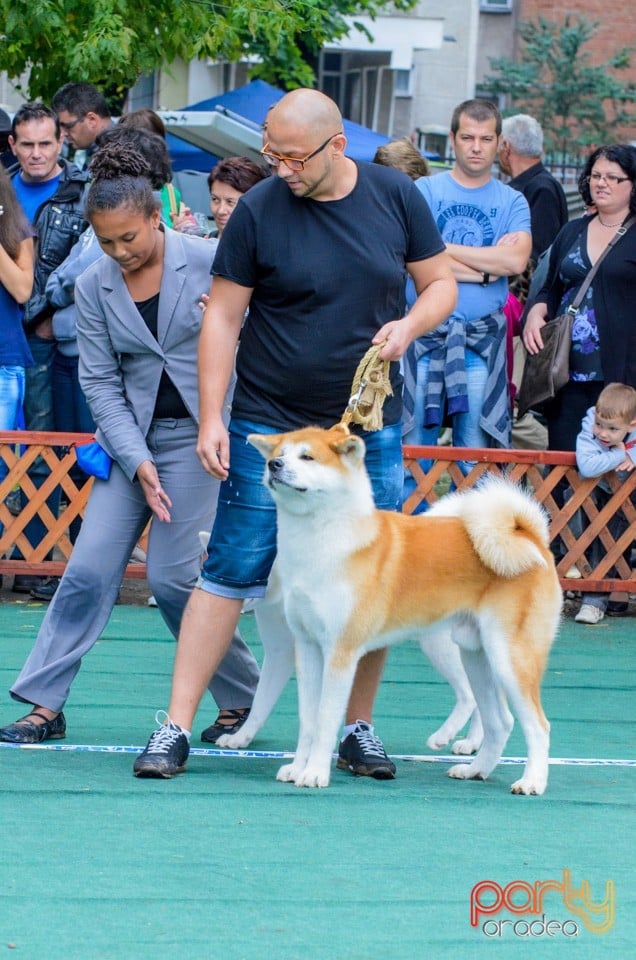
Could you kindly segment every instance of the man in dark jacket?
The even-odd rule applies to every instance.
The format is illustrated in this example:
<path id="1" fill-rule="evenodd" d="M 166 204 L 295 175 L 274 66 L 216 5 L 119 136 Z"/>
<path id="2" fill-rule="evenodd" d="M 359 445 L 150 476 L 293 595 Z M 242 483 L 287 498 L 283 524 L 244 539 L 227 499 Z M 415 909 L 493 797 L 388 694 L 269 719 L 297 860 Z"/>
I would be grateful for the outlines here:
<path id="1" fill-rule="evenodd" d="M 45 288 L 50 273 L 63 262 L 87 225 L 83 213 L 84 197 L 88 176 L 60 157 L 63 140 L 58 119 L 53 111 L 40 102 L 22 105 L 14 116 L 9 144 L 17 162 L 10 172 L 16 193 L 33 228 L 36 240 L 35 273 L 33 291 L 24 309 L 24 322 L 35 365 L 27 369 L 24 413 L 26 429 L 31 430 L 54 430 L 53 367 L 57 348 L 52 329 L 52 310 L 46 299 Z M 42 577 L 16 576 L 13 590 L 28 592 L 42 588 Z M 36 546 L 47 532 L 43 524 L 37 517 L 27 525 L 25 532 L 30 543 Z M 43 461 L 38 459 L 29 474 L 36 486 L 41 486 L 49 472 Z M 58 491 L 47 501 L 53 513 L 57 512 L 60 496 Z"/>
<path id="2" fill-rule="evenodd" d="M 502 141 L 499 150 L 499 164 L 501 170 L 512 178 L 508 184 L 523 194 L 528 202 L 531 214 L 532 248 L 531 258 L 535 265 L 539 257 L 550 245 L 561 228 L 568 220 L 567 202 L 562 186 L 541 162 L 543 147 L 543 134 L 540 124 L 532 117 L 523 113 L 502 120 Z"/>

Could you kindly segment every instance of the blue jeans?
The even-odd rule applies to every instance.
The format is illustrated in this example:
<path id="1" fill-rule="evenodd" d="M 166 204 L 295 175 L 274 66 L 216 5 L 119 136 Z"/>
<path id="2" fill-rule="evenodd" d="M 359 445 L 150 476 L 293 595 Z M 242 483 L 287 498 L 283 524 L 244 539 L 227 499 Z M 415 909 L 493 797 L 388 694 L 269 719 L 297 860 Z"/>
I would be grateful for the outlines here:
<path id="1" fill-rule="evenodd" d="M 452 415 L 453 447 L 486 448 L 490 446 L 489 438 L 480 425 L 480 421 L 488 372 L 487 361 L 470 349 L 466 349 L 465 356 L 468 402 L 468 412 Z M 430 357 L 427 353 L 419 358 L 417 368 L 417 377 L 414 400 L 415 422 L 412 428 L 403 439 L 404 445 L 436 445 L 441 426 L 424 427 L 423 423 Z M 404 494 L 405 499 L 412 493 L 416 485 L 412 475 L 405 475 Z M 458 466 L 466 476 L 475 463 L 470 461 L 459 461 Z M 431 469 L 431 460 L 418 461 L 425 473 Z M 415 512 L 420 512 L 427 507 L 423 503 Z"/>
<path id="2" fill-rule="evenodd" d="M 22 408 L 24 403 L 26 374 L 24 366 L 18 365 L 0 365 L 0 430 L 13 430 L 18 428 Z M 4 468 L 3 478 L 6 474 L 6 467 L 3 461 L 0 465 L 0 469 Z"/>
<path id="3" fill-rule="evenodd" d="M 34 365 L 26 370 L 26 384 L 24 408 L 26 429 L 34 431 L 55 431 L 55 425 L 53 403 L 53 368 L 57 350 L 56 340 L 30 335 L 28 341 L 34 361 Z"/>
<path id="4" fill-rule="evenodd" d="M 25 368 L 20 365 L 0 365 L 0 430 L 14 430 L 20 427 L 21 414 L 23 406 L 25 387 Z M 0 482 L 7 476 L 8 470 L 4 460 L 0 458 Z M 4 528 L 0 523 L 0 534 Z"/>
<path id="5" fill-rule="evenodd" d="M 52 378 L 52 399 L 55 427 L 57 431 L 70 432 L 93 433 L 95 429 L 95 424 L 85 397 L 79 382 L 78 368 L 79 358 L 74 356 L 68 356 L 57 351 L 53 361 Z"/>
<path id="6" fill-rule="evenodd" d="M 208 548 L 208 556 L 198 585 L 209 593 L 232 598 L 259 597 L 264 595 L 269 574 L 276 555 L 276 511 L 274 502 L 263 482 L 264 464 L 262 455 L 245 439 L 250 433 L 277 434 L 278 429 L 253 422 L 233 419 L 230 424 L 230 476 L 221 485 L 215 521 Z M 401 441 L 401 428 L 399 422 L 374 433 L 361 433 L 366 446 L 365 463 L 371 480 L 376 505 L 379 509 L 400 510 L 402 496 L 403 467 Z"/>
<path id="7" fill-rule="evenodd" d="M 31 335 L 28 339 L 35 365 L 26 369 L 26 384 L 24 404 L 25 428 L 30 431 L 52 431 L 56 429 L 53 406 L 53 366 L 57 351 L 56 341 Z M 46 534 L 47 530 L 43 522 L 36 515 L 27 525 L 24 532 L 30 544 L 34 547 L 38 545 Z M 41 487 L 49 475 L 50 471 L 44 460 L 39 456 L 29 470 L 29 476 L 36 488 Z M 60 500 L 60 490 L 58 486 L 45 501 L 54 516 L 58 516 Z M 21 559 L 21 552 L 16 548 L 13 556 Z M 26 505 L 26 498 L 22 495 L 22 505 Z M 48 553 L 47 560 L 52 556 Z"/>

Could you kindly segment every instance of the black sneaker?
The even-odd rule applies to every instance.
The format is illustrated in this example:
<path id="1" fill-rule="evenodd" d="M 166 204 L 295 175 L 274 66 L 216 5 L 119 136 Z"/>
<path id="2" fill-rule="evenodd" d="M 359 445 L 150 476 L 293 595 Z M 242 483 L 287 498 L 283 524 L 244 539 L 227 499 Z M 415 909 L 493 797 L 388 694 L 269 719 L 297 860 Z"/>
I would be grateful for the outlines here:
<path id="1" fill-rule="evenodd" d="M 51 602 L 60 582 L 61 577 L 47 577 L 37 586 L 30 591 L 30 595 L 35 599 L 47 602 Z"/>
<path id="2" fill-rule="evenodd" d="M 354 731 L 339 743 L 337 767 L 341 769 L 347 769 L 359 776 L 370 776 L 376 779 L 394 779 L 396 775 L 396 766 L 387 756 L 380 738 L 375 735 L 372 728 L 368 723 L 358 720 Z"/>
<path id="3" fill-rule="evenodd" d="M 138 777 L 157 778 L 171 778 L 176 774 L 184 771 L 189 753 L 189 744 L 187 736 L 180 727 L 172 723 L 167 715 L 160 711 L 156 714 L 156 722 L 160 724 L 158 729 L 153 732 L 144 751 L 136 758 L 133 768 L 134 775 Z M 164 724 L 160 718 L 163 716 L 167 720 Z"/>

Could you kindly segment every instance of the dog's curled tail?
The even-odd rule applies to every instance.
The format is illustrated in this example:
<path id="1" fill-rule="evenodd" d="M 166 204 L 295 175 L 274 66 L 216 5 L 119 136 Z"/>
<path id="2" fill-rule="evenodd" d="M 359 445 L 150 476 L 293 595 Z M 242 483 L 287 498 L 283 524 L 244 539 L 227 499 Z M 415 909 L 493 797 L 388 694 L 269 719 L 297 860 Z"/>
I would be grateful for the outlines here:
<path id="1" fill-rule="evenodd" d="M 477 487 L 465 493 L 457 493 L 444 498 L 429 511 L 429 516 L 456 516 L 462 520 L 472 543 L 482 562 L 498 575 L 504 577 L 513 577 L 523 573 L 536 566 L 546 566 L 547 562 L 544 551 L 549 547 L 548 517 L 540 504 L 516 484 L 503 478 L 490 475 Z"/>

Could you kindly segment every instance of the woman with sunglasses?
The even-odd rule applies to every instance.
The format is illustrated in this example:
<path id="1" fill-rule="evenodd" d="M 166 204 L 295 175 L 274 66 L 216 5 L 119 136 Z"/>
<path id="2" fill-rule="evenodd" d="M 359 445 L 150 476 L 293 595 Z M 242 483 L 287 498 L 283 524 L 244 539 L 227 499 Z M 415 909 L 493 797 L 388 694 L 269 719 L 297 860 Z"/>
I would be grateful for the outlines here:
<path id="1" fill-rule="evenodd" d="M 546 402 L 542 411 L 547 421 L 549 449 L 573 451 L 582 420 L 588 408 L 594 406 L 604 384 L 619 382 L 636 387 L 636 225 L 630 225 L 602 262 L 577 312 L 573 326 L 569 381 L 553 400 Z M 609 243 L 636 213 L 636 148 L 621 143 L 599 147 L 589 156 L 579 180 L 579 191 L 586 205 L 595 211 L 565 225 L 556 237 L 551 250 L 547 279 L 528 314 L 523 333 L 523 341 L 529 353 L 536 354 L 543 345 L 541 330 L 547 320 L 566 312 L 587 274 Z"/>

